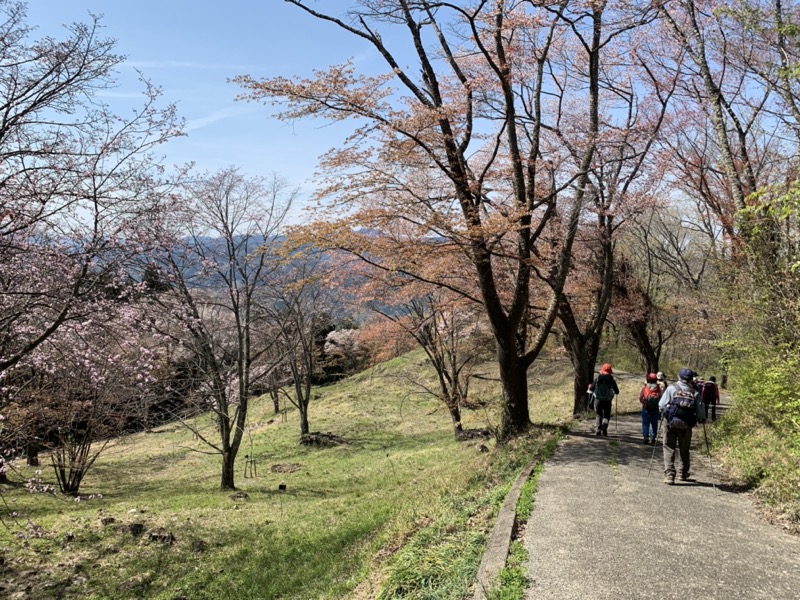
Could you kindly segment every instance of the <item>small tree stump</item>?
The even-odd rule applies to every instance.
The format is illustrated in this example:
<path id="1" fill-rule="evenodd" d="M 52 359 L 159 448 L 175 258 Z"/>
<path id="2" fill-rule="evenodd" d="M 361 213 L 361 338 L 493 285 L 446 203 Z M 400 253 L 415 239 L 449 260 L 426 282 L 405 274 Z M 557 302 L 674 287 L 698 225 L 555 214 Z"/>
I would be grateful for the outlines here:
<path id="1" fill-rule="evenodd" d="M 488 439 L 492 436 L 490 430 L 486 429 L 467 429 L 460 431 L 456 432 L 455 436 L 457 441 L 467 441 L 475 439 Z"/>
<path id="2" fill-rule="evenodd" d="M 159 528 L 155 530 L 150 531 L 148 535 L 150 541 L 172 545 L 176 540 L 176 539 L 173 533 L 164 529 Z"/>
<path id="3" fill-rule="evenodd" d="M 346 440 L 329 432 L 325 433 L 319 432 L 312 432 L 307 434 L 303 434 L 300 439 L 300 443 L 303 445 L 310 446 L 331 447 L 349 444 Z"/>

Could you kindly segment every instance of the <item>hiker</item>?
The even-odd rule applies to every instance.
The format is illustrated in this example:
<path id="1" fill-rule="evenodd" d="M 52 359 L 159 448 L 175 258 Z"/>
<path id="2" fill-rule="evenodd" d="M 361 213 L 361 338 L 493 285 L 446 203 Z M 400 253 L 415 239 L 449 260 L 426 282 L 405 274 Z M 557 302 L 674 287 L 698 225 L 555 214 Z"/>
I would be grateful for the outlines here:
<path id="1" fill-rule="evenodd" d="M 665 390 L 668 385 L 668 383 L 663 373 L 659 371 L 657 374 L 657 382 L 662 392 Z"/>
<path id="2" fill-rule="evenodd" d="M 646 382 L 639 394 L 639 401 L 642 407 L 641 412 L 642 426 L 643 444 L 651 444 L 655 445 L 657 437 L 659 420 L 660 420 L 659 401 L 662 395 L 662 390 L 658 383 L 656 373 L 648 373 Z"/>
<path id="3" fill-rule="evenodd" d="M 617 384 L 612 375 L 613 372 L 612 365 L 607 363 L 602 365 L 598 376 L 592 384 L 590 389 L 592 390 L 592 398 L 597 416 L 596 419 L 596 436 L 607 436 L 608 425 L 610 420 L 612 403 L 615 395 L 619 395 L 619 390 Z"/>
<path id="4" fill-rule="evenodd" d="M 703 386 L 705 382 L 703 380 L 697 372 L 693 372 L 692 383 L 695 389 L 698 393 L 702 394 Z"/>
<path id="5" fill-rule="evenodd" d="M 710 406 L 710 414 L 712 423 L 716 421 L 716 408 L 720 398 L 715 376 L 711 376 L 708 381 L 705 382 L 701 392 L 701 399 L 707 412 Z"/>
<path id="6" fill-rule="evenodd" d="M 681 460 L 681 467 L 680 481 L 687 481 L 690 476 L 690 449 L 692 434 L 692 429 L 696 424 L 705 422 L 705 411 L 699 394 L 694 387 L 693 380 L 695 375 L 690 368 L 682 368 L 678 374 L 678 381 L 667 387 L 661 398 L 659 405 L 666 427 L 663 445 L 664 468 L 665 476 L 664 483 L 674 485 L 676 475 L 675 462 L 676 446 Z"/>

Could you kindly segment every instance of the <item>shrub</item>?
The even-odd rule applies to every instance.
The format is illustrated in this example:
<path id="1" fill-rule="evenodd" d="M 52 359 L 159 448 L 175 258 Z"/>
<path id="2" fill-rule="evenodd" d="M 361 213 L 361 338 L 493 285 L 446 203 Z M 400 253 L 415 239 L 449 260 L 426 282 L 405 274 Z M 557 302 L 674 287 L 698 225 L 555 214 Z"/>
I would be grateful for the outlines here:
<path id="1" fill-rule="evenodd" d="M 715 437 L 722 450 L 727 466 L 734 475 L 756 488 L 756 493 L 767 503 L 797 520 L 800 514 L 800 359 L 790 349 L 756 344 L 746 344 L 738 339 L 728 344 L 727 357 L 736 401 L 717 429 Z"/>

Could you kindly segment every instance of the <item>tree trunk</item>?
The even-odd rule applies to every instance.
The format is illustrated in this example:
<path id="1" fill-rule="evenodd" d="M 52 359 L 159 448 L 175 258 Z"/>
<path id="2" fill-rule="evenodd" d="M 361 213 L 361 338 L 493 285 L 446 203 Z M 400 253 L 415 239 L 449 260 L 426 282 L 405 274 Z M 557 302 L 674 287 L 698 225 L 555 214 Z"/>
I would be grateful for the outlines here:
<path id="1" fill-rule="evenodd" d="M 588 396 L 587 392 L 589 385 L 594 381 L 593 373 L 594 360 L 587 360 L 584 354 L 584 358 L 580 360 L 578 365 L 573 365 L 574 374 L 573 379 L 573 415 L 584 413 L 588 410 Z"/>
<path id="2" fill-rule="evenodd" d="M 528 400 L 527 368 L 522 358 L 517 355 L 514 347 L 507 349 L 498 344 L 498 359 L 503 397 L 503 405 L 501 426 L 499 434 L 500 441 L 504 441 L 515 435 L 525 432 L 531 425 L 529 413 Z"/>
<path id="3" fill-rule="evenodd" d="M 235 474 L 234 472 L 236 453 L 231 451 L 227 451 L 222 453 L 222 460 L 221 483 L 220 489 L 224 491 L 229 490 L 236 490 L 234 480 Z"/>
<path id="4" fill-rule="evenodd" d="M 39 444 L 36 442 L 28 442 L 26 446 L 27 465 L 34 467 L 40 466 L 40 462 L 38 457 L 39 449 Z"/>
<path id="5" fill-rule="evenodd" d="M 659 354 L 651 341 L 647 331 L 647 325 L 645 321 L 637 320 L 630 323 L 626 326 L 645 366 L 646 373 L 657 373 L 659 370 Z"/>
<path id="6" fill-rule="evenodd" d="M 277 389 L 271 387 L 269 391 L 270 396 L 272 400 L 275 415 L 280 412 L 280 401 L 279 394 Z"/>
<path id="7" fill-rule="evenodd" d="M 308 407 L 307 403 L 303 403 L 301 402 L 299 407 L 300 419 L 301 436 L 305 435 L 310 433 L 310 430 L 308 416 Z"/>
<path id="8" fill-rule="evenodd" d="M 573 415 L 583 414 L 587 409 L 587 390 L 589 385 L 594 379 L 594 367 L 597 355 L 596 344 L 574 331 L 572 335 L 565 335 L 563 342 L 573 368 Z"/>
<path id="9" fill-rule="evenodd" d="M 454 430 L 454 434 L 457 441 L 459 438 L 459 434 L 463 429 L 461 421 L 459 403 L 457 399 L 451 399 L 447 404 L 448 408 L 453 424 Z"/>

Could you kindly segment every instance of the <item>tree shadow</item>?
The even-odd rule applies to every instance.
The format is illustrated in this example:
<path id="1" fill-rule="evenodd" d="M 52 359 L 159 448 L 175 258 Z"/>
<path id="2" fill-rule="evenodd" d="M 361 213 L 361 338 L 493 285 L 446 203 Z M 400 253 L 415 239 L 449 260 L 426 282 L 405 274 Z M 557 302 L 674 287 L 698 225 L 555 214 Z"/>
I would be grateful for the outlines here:
<path id="1" fill-rule="evenodd" d="M 618 417 L 618 432 L 614 434 L 614 423 L 610 424 L 608 436 L 595 436 L 594 422 L 586 421 L 580 423 L 565 435 L 556 452 L 547 462 L 555 464 L 595 464 L 600 468 L 611 464 L 631 470 L 632 477 L 640 472 L 643 477 L 663 476 L 663 429 L 660 429 L 656 446 L 642 443 L 640 419 L 638 414 L 625 414 Z M 713 488 L 725 493 L 741 494 L 749 491 L 749 487 L 725 479 L 720 466 L 711 467 L 705 445 L 705 441 L 702 432 L 692 438 L 691 472 L 698 477 L 686 482 L 675 481 L 677 485 Z M 676 466 L 680 466 L 680 461 L 676 457 Z"/>

